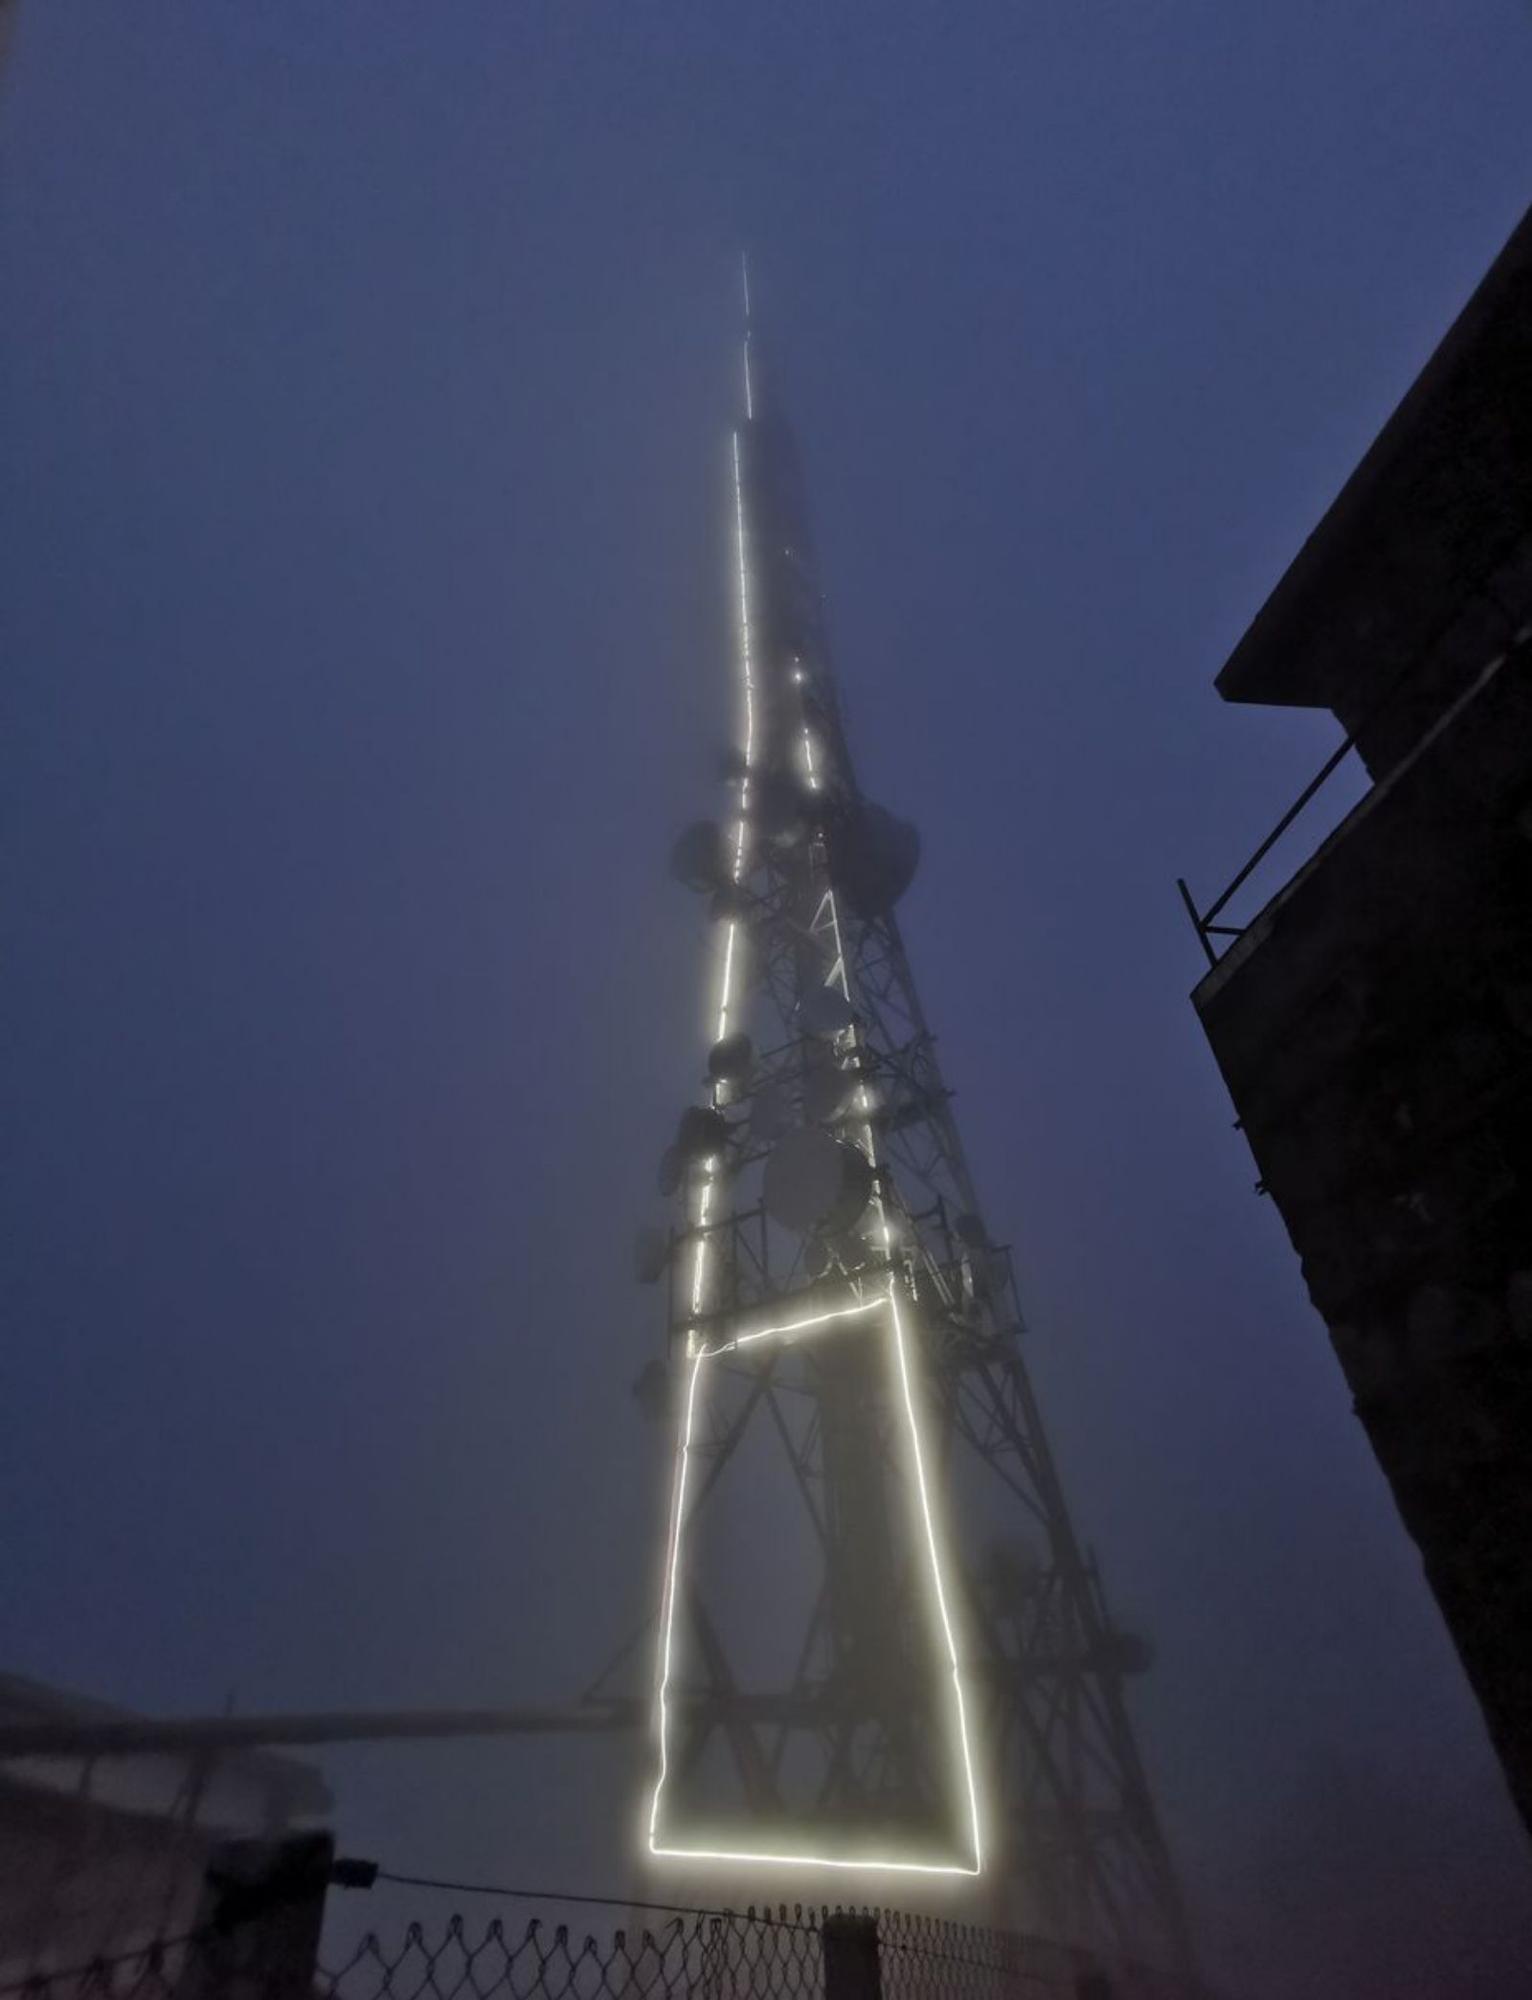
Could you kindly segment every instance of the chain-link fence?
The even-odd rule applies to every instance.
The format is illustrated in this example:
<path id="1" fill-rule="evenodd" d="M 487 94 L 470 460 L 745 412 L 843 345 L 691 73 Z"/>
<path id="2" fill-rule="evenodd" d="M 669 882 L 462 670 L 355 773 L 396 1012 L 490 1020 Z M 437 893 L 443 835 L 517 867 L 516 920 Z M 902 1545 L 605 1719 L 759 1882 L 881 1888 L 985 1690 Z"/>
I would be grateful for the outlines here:
<path id="1" fill-rule="evenodd" d="M 42 1932 L 0 1889 L 0 2000 L 1110 2000 L 1211 2000 L 1197 1983 L 1031 1935 L 982 1929 L 901 1911 L 778 1905 L 732 1910 L 688 1909 L 468 1884 L 397 1874 L 365 1860 L 338 1859 L 328 1833 L 228 1841 L 214 1849 L 187 1905 L 191 1921 L 183 1932 L 144 1943 L 141 1919 L 114 1950 L 101 1951 L 92 1928 L 70 1920 Z M 362 1932 L 354 1923 L 369 1906 L 334 1897 L 376 1886 L 392 1895 L 428 1890 L 472 1897 L 476 1910 L 534 1901 L 581 1922 L 452 1915 L 431 1922 L 387 1921 Z M 584 1930 L 583 1919 L 600 1914 L 601 1935 Z M 71 1960 L 70 1940 L 88 1955 Z"/>
<path id="2" fill-rule="evenodd" d="M 369 1933 L 344 1963 L 322 1977 L 326 2000 L 544 2000 L 630 2000 L 630 1996 L 694 1996 L 702 2000 L 820 2000 L 825 1990 L 821 1924 L 813 1914 L 783 1911 L 779 1915 L 722 1913 L 675 1918 L 632 1929 L 620 1927 L 604 1937 L 576 1936 L 564 1924 L 548 1928 L 535 1919 L 514 1932 L 496 1919 L 472 1933 L 461 1916 L 450 1918 L 438 1934 L 412 1923 L 396 1948 Z"/>
<path id="3" fill-rule="evenodd" d="M 433 1927 L 414 1921 L 393 1937 L 370 1932 L 328 1963 L 280 1913 L 207 1928 L 123 1955 L 0 1982 L 0 2000 L 1191 2000 L 1203 1990 L 1181 1980 L 1027 1935 L 986 1931 L 903 1913 L 778 1907 L 645 1918 L 596 1936 L 534 1918 L 522 1924 L 451 1917 Z"/>

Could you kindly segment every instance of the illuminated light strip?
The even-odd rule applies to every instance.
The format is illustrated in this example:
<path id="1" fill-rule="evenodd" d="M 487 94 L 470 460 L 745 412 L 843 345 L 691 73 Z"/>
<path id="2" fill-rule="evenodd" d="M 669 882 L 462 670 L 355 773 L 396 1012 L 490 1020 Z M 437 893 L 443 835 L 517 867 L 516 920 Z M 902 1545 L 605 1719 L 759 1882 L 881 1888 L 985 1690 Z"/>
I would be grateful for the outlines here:
<path id="1" fill-rule="evenodd" d="M 743 345 L 744 365 L 744 377 L 746 398 L 747 418 L 753 420 L 753 400 L 750 367 L 749 335 L 747 331 Z"/>
<path id="2" fill-rule="evenodd" d="M 663 1603 L 662 1667 L 657 1696 L 660 1767 L 651 1801 L 648 1847 L 656 1857 L 970 1876 L 983 1872 L 981 1822 L 956 1642 L 941 1574 L 936 1527 L 925 1472 L 925 1460 L 894 1280 L 876 1299 L 741 1336 L 727 1345 L 693 1354 L 678 1463 Z M 674 1651 L 674 1615 L 697 1394 L 703 1362 L 747 1344 L 877 1312 L 885 1303 L 889 1307 L 935 1604 L 952 1677 L 962 1775 L 967 1798 L 973 1862 L 927 1862 L 877 1855 L 839 1857 L 766 1851 L 743 1851 L 661 1845 L 657 1837 L 660 1807 L 668 1775 L 668 1695 Z"/>
<path id="3" fill-rule="evenodd" d="M 844 998 L 850 1004 L 851 996 L 844 949 L 833 886 L 826 888 L 818 909 L 828 907 L 837 955 L 824 982 L 827 986 L 838 980 Z M 876 1175 L 878 1164 L 875 1137 L 870 1115 L 872 1109 L 870 1095 L 865 1086 L 858 1091 L 859 1108 L 868 1115 L 864 1127 L 867 1157 Z M 895 1237 L 875 1178 L 872 1199 L 877 1211 L 880 1230 L 885 1248 L 891 1249 Z M 854 1024 L 851 1030 L 853 1050 L 858 1050 L 860 1046 Z M 809 735 L 805 728 L 805 746 L 809 747 Z"/>
<path id="4" fill-rule="evenodd" d="M 842 993 L 850 1005 L 851 996 L 843 941 L 838 920 L 838 909 L 832 886 L 827 888 L 820 907 L 828 906 L 836 950 L 836 958 L 825 981 L 828 986 L 838 977 Z M 874 1130 L 871 1121 L 871 1098 L 864 1084 L 858 1093 L 859 1107 L 867 1116 L 864 1126 L 867 1159 L 877 1175 L 878 1163 Z M 883 1200 L 875 1177 L 872 1200 L 877 1211 L 880 1229 L 885 1248 L 892 1248 L 894 1237 Z M 860 1045 L 854 1024 L 851 1030 L 853 1049 L 859 1051 Z"/>
<path id="5" fill-rule="evenodd" d="M 742 880 L 744 868 L 750 774 L 753 762 L 755 719 L 750 597 L 746 559 L 746 544 L 739 434 L 734 432 L 732 448 L 736 511 L 736 530 L 741 658 L 745 695 L 746 722 L 743 771 L 741 779 L 740 814 L 736 835 L 733 877 L 736 886 Z"/>
<path id="6" fill-rule="evenodd" d="M 714 1348 L 699 1347 L 694 1329 L 686 1337 L 691 1364 L 677 1469 L 663 1605 L 664 1632 L 657 1704 L 660 1764 L 650 1808 L 648 1848 L 654 1856 L 748 1864 L 804 1866 L 974 1877 L 982 1870 L 981 1819 L 956 1642 L 944 1587 L 921 1436 L 894 1277 L 890 1275 L 888 1290 L 876 1299 L 741 1335 Z M 962 1774 L 968 1802 L 973 1862 L 918 1861 L 877 1855 L 841 1857 L 805 1854 L 664 1846 L 658 1840 L 658 1816 L 668 1773 L 668 1719 L 666 1701 L 672 1672 L 675 1604 L 697 1394 L 704 1360 L 773 1338 L 783 1339 L 836 1321 L 869 1316 L 888 1300 L 934 1598 L 953 1681 Z M 733 874 L 736 885 L 743 877 L 754 736 L 754 688 L 739 433 L 733 439 L 742 659 L 746 696 L 746 744 Z M 699 1201 L 697 1252 L 693 1277 L 693 1320 L 699 1316 L 705 1289 L 707 1233 L 718 1163 L 708 1160 Z M 833 887 L 826 892 L 837 955 L 825 984 L 836 981 L 849 1002 L 850 988 Z M 723 1039 L 732 997 L 736 920 L 730 919 L 719 1018 L 719 1039 Z M 819 789 L 811 735 L 805 723 L 804 746 L 811 789 Z M 875 1182 L 873 1197 L 886 1246 L 893 1242 L 884 1203 Z M 865 1128 L 868 1162 L 878 1168 L 871 1116 Z M 745 354 L 747 410 L 750 402 L 748 334 Z M 864 1085 L 860 1093 L 862 1109 L 870 1114 L 870 1097 Z M 748 316 L 748 271 L 744 273 Z"/>
<path id="7" fill-rule="evenodd" d="M 660 1754 L 660 1768 L 651 1804 L 649 1838 L 650 1851 L 656 1851 L 656 1833 L 659 1805 L 668 1771 L 668 1753 L 666 1719 L 666 1695 L 671 1674 L 674 1598 L 681 1527 L 684 1514 L 690 1445 L 698 1381 L 703 1358 L 699 1355 L 693 1359 L 687 1394 L 681 1448 L 679 1457 L 668 1553 L 663 1612 L 664 1623 L 661 1670 L 657 1696 L 657 1726 Z"/>
<path id="8" fill-rule="evenodd" d="M 713 1165 L 710 1160 L 705 1166 L 705 1174 L 699 1204 L 697 1227 L 697 1249 L 694 1264 L 691 1311 L 694 1320 L 701 1313 L 707 1256 L 707 1233 L 714 1179 Z"/>
<path id="9" fill-rule="evenodd" d="M 942 1578 L 935 1525 L 925 1471 L 924 1453 L 908 1367 L 902 1317 L 899 1310 L 896 1283 L 891 1275 L 887 1295 L 893 1319 L 896 1354 L 909 1425 L 918 1492 L 937 1607 L 946 1644 L 956 1706 L 959 1742 L 968 1800 L 974 1859 L 971 1873 L 978 1874 L 982 1867 L 981 1819 L 972 1758 L 958 1652 Z"/>
<path id="10" fill-rule="evenodd" d="M 880 1300 L 871 1302 L 860 1301 L 850 1306 L 835 1309 L 803 1319 L 738 1335 L 733 1339 L 699 1351 L 699 1358 L 706 1358 L 730 1352 L 765 1339 L 777 1337 L 783 1338 L 833 1321 L 865 1315 L 877 1309 Z"/>
<path id="11" fill-rule="evenodd" d="M 744 874 L 750 775 L 754 749 L 754 682 L 751 643 L 749 587 L 745 556 L 745 530 L 739 438 L 737 431 L 731 439 L 735 488 L 741 660 L 745 694 L 746 728 L 744 767 L 741 777 L 740 816 L 736 832 L 733 879 L 738 886 Z M 699 1317 L 705 1294 L 708 1248 L 707 1233 L 716 1173 L 711 1161 L 705 1169 L 696 1224 L 698 1235 L 693 1271 L 691 1318 Z M 733 988 L 737 919 L 731 919 L 728 926 L 715 1040 L 721 1041 L 727 1036 Z M 688 1352 L 694 1352 L 694 1336 L 688 1332 Z"/>
<path id="12" fill-rule="evenodd" d="M 651 1839 L 650 1852 L 657 1857 L 719 1862 L 814 1867 L 848 1870 L 897 1872 L 930 1875 L 973 1877 L 982 1871 L 978 1868 L 954 1863 L 931 1863 L 892 1859 L 887 1857 L 835 1857 L 769 1852 L 661 1846 Z"/>
<path id="13" fill-rule="evenodd" d="M 947 1605 L 924 1465 L 924 1454 L 909 1375 L 902 1319 L 898 1307 L 896 1279 L 890 1274 L 888 1296 L 894 1324 L 896 1353 L 909 1426 L 918 1491 L 938 1611 L 949 1656 L 957 1710 L 959 1742 L 969 1806 L 974 1855 L 973 1874 L 979 1874 L 982 1864 L 980 1817 L 956 1643 Z M 864 1129 L 868 1161 L 874 1172 L 873 1199 L 885 1248 L 892 1250 L 893 1232 L 876 1178 L 878 1163 L 870 1095 L 864 1083 L 859 1093 L 861 1109 L 868 1114 Z M 838 969 L 843 995 L 850 1004 L 850 985 L 833 884 L 825 889 L 838 956 L 831 977 Z M 859 1051 L 859 1037 L 853 1025 L 851 1046 Z"/>
<path id="14" fill-rule="evenodd" d="M 736 431 L 732 439 L 735 493 L 742 667 L 746 693 L 746 737 L 744 754 L 746 774 L 742 782 L 742 791 L 748 790 L 748 772 L 753 759 L 754 719 L 754 689 L 749 588 L 745 556 L 745 532 L 739 435 Z"/>
<path id="15" fill-rule="evenodd" d="M 738 433 L 733 436 L 733 460 L 735 488 L 741 651 L 746 710 L 745 768 L 741 776 L 740 816 L 736 830 L 732 880 L 738 886 L 744 873 L 750 774 L 754 743 L 754 686 L 751 651 L 749 590 L 745 558 L 745 533 Z M 732 992 L 732 977 L 738 920 L 731 919 L 728 928 L 716 1040 L 722 1041 L 727 1034 Z M 748 340 L 746 347 L 746 375 L 748 396 Z"/>
<path id="16" fill-rule="evenodd" d="M 731 919 L 728 928 L 722 983 L 722 992 L 720 1001 L 715 1040 L 721 1042 L 726 1037 L 728 1030 L 728 1018 L 731 995 L 732 970 L 737 923 Z"/>
<path id="17" fill-rule="evenodd" d="M 736 886 L 742 881 L 745 864 L 750 776 L 754 751 L 754 683 L 751 638 L 750 596 L 746 563 L 745 530 L 739 438 L 737 431 L 731 439 L 735 493 L 741 663 L 745 694 L 746 725 L 743 769 L 740 781 L 740 815 L 736 830 L 732 877 Z M 727 1034 L 733 987 L 733 974 L 738 920 L 731 918 L 727 931 L 716 1040 L 722 1041 Z"/>

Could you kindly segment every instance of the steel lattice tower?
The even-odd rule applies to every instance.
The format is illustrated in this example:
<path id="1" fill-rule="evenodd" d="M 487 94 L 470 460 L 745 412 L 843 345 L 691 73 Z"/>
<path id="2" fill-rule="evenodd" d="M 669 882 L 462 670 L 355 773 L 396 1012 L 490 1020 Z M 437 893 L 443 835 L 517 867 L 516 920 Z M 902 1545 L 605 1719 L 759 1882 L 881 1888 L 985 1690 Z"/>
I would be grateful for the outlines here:
<path id="1" fill-rule="evenodd" d="M 706 895 L 714 945 L 707 1082 L 661 1168 L 679 1220 L 640 1260 L 669 1284 L 670 1366 L 679 1435 L 658 1646 L 659 1773 L 645 1813 L 650 1848 L 661 1855 L 985 1873 L 1005 1886 L 988 1907 L 1063 1937 L 1189 1963 L 1183 1906 L 1123 1700 L 1123 1679 L 1143 1664 L 1141 1644 L 1112 1626 L 1095 1569 L 1077 1541 L 1021 1351 L 1022 1319 L 1009 1257 L 987 1230 L 892 906 L 915 869 L 915 834 L 863 798 L 841 724 L 795 442 L 753 344 L 746 291 L 743 419 L 733 439 L 733 535 L 737 564 L 740 725 L 727 821 L 692 827 L 677 846 L 676 872 Z M 760 1536 L 767 1463 L 797 1512 L 817 1578 L 795 1619 L 769 1620 L 754 1602 L 755 1563 L 730 1545 L 742 1520 Z M 757 1639 L 770 1636 L 787 1664 L 762 1674 Z"/>

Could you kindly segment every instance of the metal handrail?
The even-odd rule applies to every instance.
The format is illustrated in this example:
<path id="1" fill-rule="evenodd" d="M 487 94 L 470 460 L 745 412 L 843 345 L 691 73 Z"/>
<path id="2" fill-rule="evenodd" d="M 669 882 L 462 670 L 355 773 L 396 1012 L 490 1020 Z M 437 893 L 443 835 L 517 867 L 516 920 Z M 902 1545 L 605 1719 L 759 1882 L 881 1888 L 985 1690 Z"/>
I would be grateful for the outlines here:
<path id="1" fill-rule="evenodd" d="M 1371 728 L 1418 672 L 1437 659 L 1440 642 L 1463 617 L 1475 597 L 1489 604 L 1506 625 L 1506 653 L 1532 634 L 1532 625 L 1517 622 L 1516 616 L 1482 580 L 1452 611 L 1434 633 L 1431 640 L 1392 681 L 1360 723 L 1349 733 L 1213 903 L 1200 913 L 1185 878 L 1176 877 L 1176 887 L 1211 968 L 1220 962 L 1211 940 L 1215 937 L 1238 938 L 1248 926 L 1220 924 L 1215 921 L 1347 756 L 1357 747 L 1359 737 Z"/>
<path id="2" fill-rule="evenodd" d="M 1177 886 L 1210 965 L 1218 964 L 1218 957 L 1210 942 L 1211 935 L 1238 937 L 1245 926 L 1216 925 L 1215 920 L 1345 758 L 1356 746 L 1356 737 L 1348 735 L 1215 901 L 1205 912 L 1198 912 L 1185 879 L 1177 877 Z"/>

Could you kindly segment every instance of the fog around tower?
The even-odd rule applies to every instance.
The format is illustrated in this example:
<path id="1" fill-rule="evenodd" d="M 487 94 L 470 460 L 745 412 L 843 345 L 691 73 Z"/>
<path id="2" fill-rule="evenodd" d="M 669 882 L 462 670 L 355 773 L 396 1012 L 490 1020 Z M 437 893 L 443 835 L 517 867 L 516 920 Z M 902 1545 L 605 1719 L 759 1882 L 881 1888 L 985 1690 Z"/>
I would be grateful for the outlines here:
<path id="1" fill-rule="evenodd" d="M 703 918 L 665 865 L 682 826 L 715 812 L 732 727 L 728 434 L 739 396 L 734 283 L 742 240 L 804 451 L 848 730 L 867 789 L 919 822 L 924 853 L 901 919 L 992 1225 L 1013 1243 L 1031 1323 L 1028 1351 L 1076 1515 L 1125 1622 L 1155 1649 L 1133 1711 L 1211 1970 L 1249 1994 L 1510 1991 L 1532 1952 L 1527 1856 L 1475 1708 L 1185 998 L 1200 965 L 1173 880 L 1224 881 L 1334 747 L 1326 717 L 1225 709 L 1211 677 L 1521 212 L 1532 35 L 1515 11 L 1312 9 L 1244 15 L 1189 0 L 1156 16 L 902 10 L 122 6 L 66 0 L 22 8 L 0 91 L 0 587 L 7 667 L 5 1366 L 0 1664 L 155 1713 L 566 1700 L 653 1611 L 669 1451 L 632 1392 L 663 1331 L 630 1257 L 707 1033 Z M 344 1847 L 428 1872 L 637 1894 L 636 1827 L 649 1750 L 597 1738 L 327 1754 Z"/>

